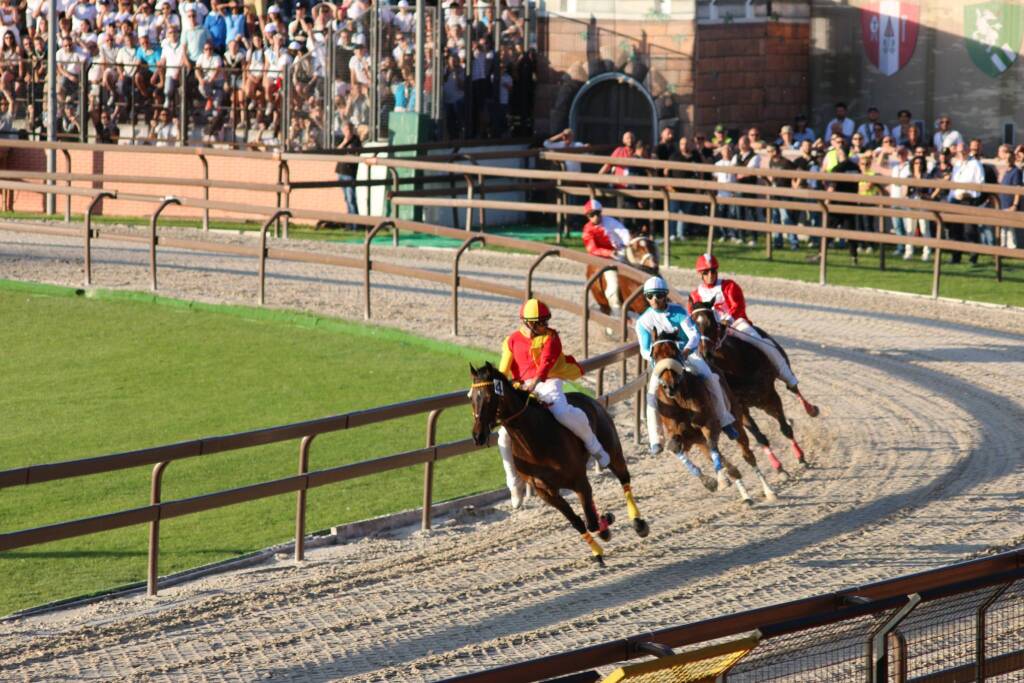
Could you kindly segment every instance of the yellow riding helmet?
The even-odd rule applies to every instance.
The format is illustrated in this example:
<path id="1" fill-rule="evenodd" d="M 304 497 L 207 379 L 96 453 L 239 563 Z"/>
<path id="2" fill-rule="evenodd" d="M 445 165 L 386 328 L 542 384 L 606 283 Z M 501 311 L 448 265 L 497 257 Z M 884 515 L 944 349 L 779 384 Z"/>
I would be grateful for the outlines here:
<path id="1" fill-rule="evenodd" d="M 551 312 L 545 304 L 536 298 L 531 298 L 524 302 L 521 307 L 519 314 L 521 319 L 525 322 L 545 321 L 551 318 Z"/>

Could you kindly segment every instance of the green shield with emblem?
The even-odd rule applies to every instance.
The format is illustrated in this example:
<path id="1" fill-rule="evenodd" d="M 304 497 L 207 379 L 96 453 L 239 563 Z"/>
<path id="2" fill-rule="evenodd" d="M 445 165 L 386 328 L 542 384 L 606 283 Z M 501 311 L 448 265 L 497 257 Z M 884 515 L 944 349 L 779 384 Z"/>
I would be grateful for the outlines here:
<path id="1" fill-rule="evenodd" d="M 977 67 L 992 78 L 998 77 L 1016 61 L 1021 44 L 1024 13 L 1021 6 L 1013 2 L 993 1 L 964 6 L 964 36 L 968 53 Z"/>

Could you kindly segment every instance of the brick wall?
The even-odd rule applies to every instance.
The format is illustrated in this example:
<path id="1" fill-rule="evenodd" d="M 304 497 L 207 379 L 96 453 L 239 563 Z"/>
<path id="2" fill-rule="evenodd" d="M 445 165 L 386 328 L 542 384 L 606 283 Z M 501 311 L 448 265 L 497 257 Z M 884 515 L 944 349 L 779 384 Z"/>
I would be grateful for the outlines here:
<path id="1" fill-rule="evenodd" d="M 772 139 L 782 124 L 790 123 L 797 113 L 807 113 L 809 104 L 808 75 L 810 64 L 809 25 L 805 23 L 770 22 L 742 24 L 701 25 L 697 33 L 695 119 L 698 129 L 708 130 L 718 122 L 729 128 L 740 128 L 752 125 L 761 126 L 764 138 Z"/>

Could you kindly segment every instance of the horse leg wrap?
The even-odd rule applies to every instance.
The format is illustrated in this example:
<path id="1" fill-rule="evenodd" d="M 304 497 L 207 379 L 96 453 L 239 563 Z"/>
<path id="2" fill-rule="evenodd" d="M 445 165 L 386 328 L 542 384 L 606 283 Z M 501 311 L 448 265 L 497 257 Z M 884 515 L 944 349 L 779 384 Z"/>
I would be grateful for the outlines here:
<path id="1" fill-rule="evenodd" d="M 624 495 L 630 520 L 635 520 L 640 516 L 638 508 L 635 502 L 634 497 L 629 484 L 625 484 L 623 487 Z"/>
<path id="2" fill-rule="evenodd" d="M 603 557 L 603 548 L 597 543 L 589 532 L 585 532 L 582 536 L 583 540 L 587 543 L 594 557 Z"/>
<path id="3" fill-rule="evenodd" d="M 660 427 L 658 415 L 657 399 L 656 394 L 651 391 L 649 386 L 646 396 L 646 417 L 649 445 L 653 447 L 661 443 L 660 431 Z"/>
<path id="4" fill-rule="evenodd" d="M 701 469 L 690 460 L 685 452 L 679 451 L 676 456 L 690 472 L 692 474 L 697 477 L 701 477 Z"/>
<path id="5" fill-rule="evenodd" d="M 777 471 L 782 469 L 782 465 L 776 456 L 773 451 L 769 446 L 764 446 L 764 452 L 769 461 L 772 468 Z"/>
<path id="6" fill-rule="evenodd" d="M 710 453 L 713 465 L 716 472 L 722 470 L 723 466 L 720 453 L 716 448 L 710 449 Z"/>
<path id="7" fill-rule="evenodd" d="M 805 455 L 801 448 L 796 440 L 792 440 L 791 445 L 793 454 L 797 459 L 798 461 L 802 461 L 805 459 Z"/>

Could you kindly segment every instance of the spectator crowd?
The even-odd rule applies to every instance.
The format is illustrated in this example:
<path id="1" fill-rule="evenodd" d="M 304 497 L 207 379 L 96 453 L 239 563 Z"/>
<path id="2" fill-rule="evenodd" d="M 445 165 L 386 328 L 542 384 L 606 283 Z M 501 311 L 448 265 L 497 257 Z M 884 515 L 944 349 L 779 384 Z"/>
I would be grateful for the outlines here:
<path id="1" fill-rule="evenodd" d="M 909 110 L 901 110 L 892 126 L 882 122 L 878 108 L 870 107 L 860 125 L 849 117 L 845 103 L 835 105 L 835 117 L 826 124 L 824 136 L 816 133 L 802 114 L 766 139 L 758 126 L 731 132 L 721 125 L 715 126 L 710 136 L 699 133 L 678 136 L 672 127 L 661 128 L 658 142 L 652 146 L 628 130 L 611 156 L 617 158 L 645 158 L 715 165 L 719 170 L 709 173 L 669 168 L 654 170 L 608 164 L 598 172 L 620 175 L 643 173 L 735 184 L 761 184 L 873 196 L 933 200 L 1012 211 L 1024 211 L 1020 195 L 1005 193 L 984 194 L 973 189 L 926 189 L 888 181 L 893 178 L 935 179 L 963 183 L 1020 186 L 1024 183 L 1024 145 L 1000 144 L 993 159 L 988 158 L 982 139 L 965 139 L 948 115 L 937 118 L 933 135 L 928 138 Z M 888 216 L 880 226 L 875 217 L 832 213 L 827 227 L 925 237 L 938 237 L 934 221 Z M 762 208 L 717 203 L 718 217 L 786 225 L 819 226 L 820 212 L 773 208 L 769 217 Z M 796 178 L 767 178 L 748 172 L 759 168 L 864 175 L 870 179 L 822 183 Z M 995 245 L 997 232 L 993 226 L 948 223 L 945 238 Z M 673 223 L 671 240 L 683 240 L 692 235 L 705 235 L 705 226 L 681 220 Z M 718 232 L 720 240 L 755 245 L 755 232 L 727 228 Z M 1000 246 L 1024 249 L 1024 229 L 1001 229 Z M 707 213 L 708 204 L 673 201 L 669 209 L 675 213 L 697 215 Z M 773 233 L 774 247 L 800 249 L 800 242 L 795 234 Z M 545 141 L 545 146 L 556 149 L 577 144 L 568 130 Z M 838 248 L 848 248 L 855 263 L 858 254 L 871 253 L 875 247 L 844 239 Z M 898 246 L 891 254 L 907 260 L 916 257 L 914 246 Z M 734 191 L 724 189 L 714 192 L 720 198 L 734 197 Z M 927 246 L 919 255 L 925 261 L 932 256 Z M 951 253 L 951 262 L 961 262 L 960 252 Z M 740 195 L 764 199 L 763 194 Z M 977 255 L 970 255 L 971 263 L 977 263 Z"/>
<path id="2" fill-rule="evenodd" d="M 415 67 L 417 19 L 413 0 L 345 0 L 337 4 L 300 0 L 258 8 L 238 0 L 52 0 L 57 2 L 57 134 L 62 139 L 163 145 L 224 142 L 248 146 L 311 150 L 337 146 L 345 137 L 345 123 L 364 141 L 375 125 L 386 135 L 389 112 L 416 110 L 419 95 L 424 114 L 445 110 L 449 137 L 498 136 L 530 130 L 535 58 L 526 47 L 527 19 L 522 0 L 480 0 L 470 17 L 458 0 L 426 5 L 424 20 L 424 92 L 416 93 Z M 49 0 L 0 0 L 0 135 L 45 136 L 47 116 L 47 52 Z M 375 70 L 371 49 L 376 46 L 379 60 Z"/>

